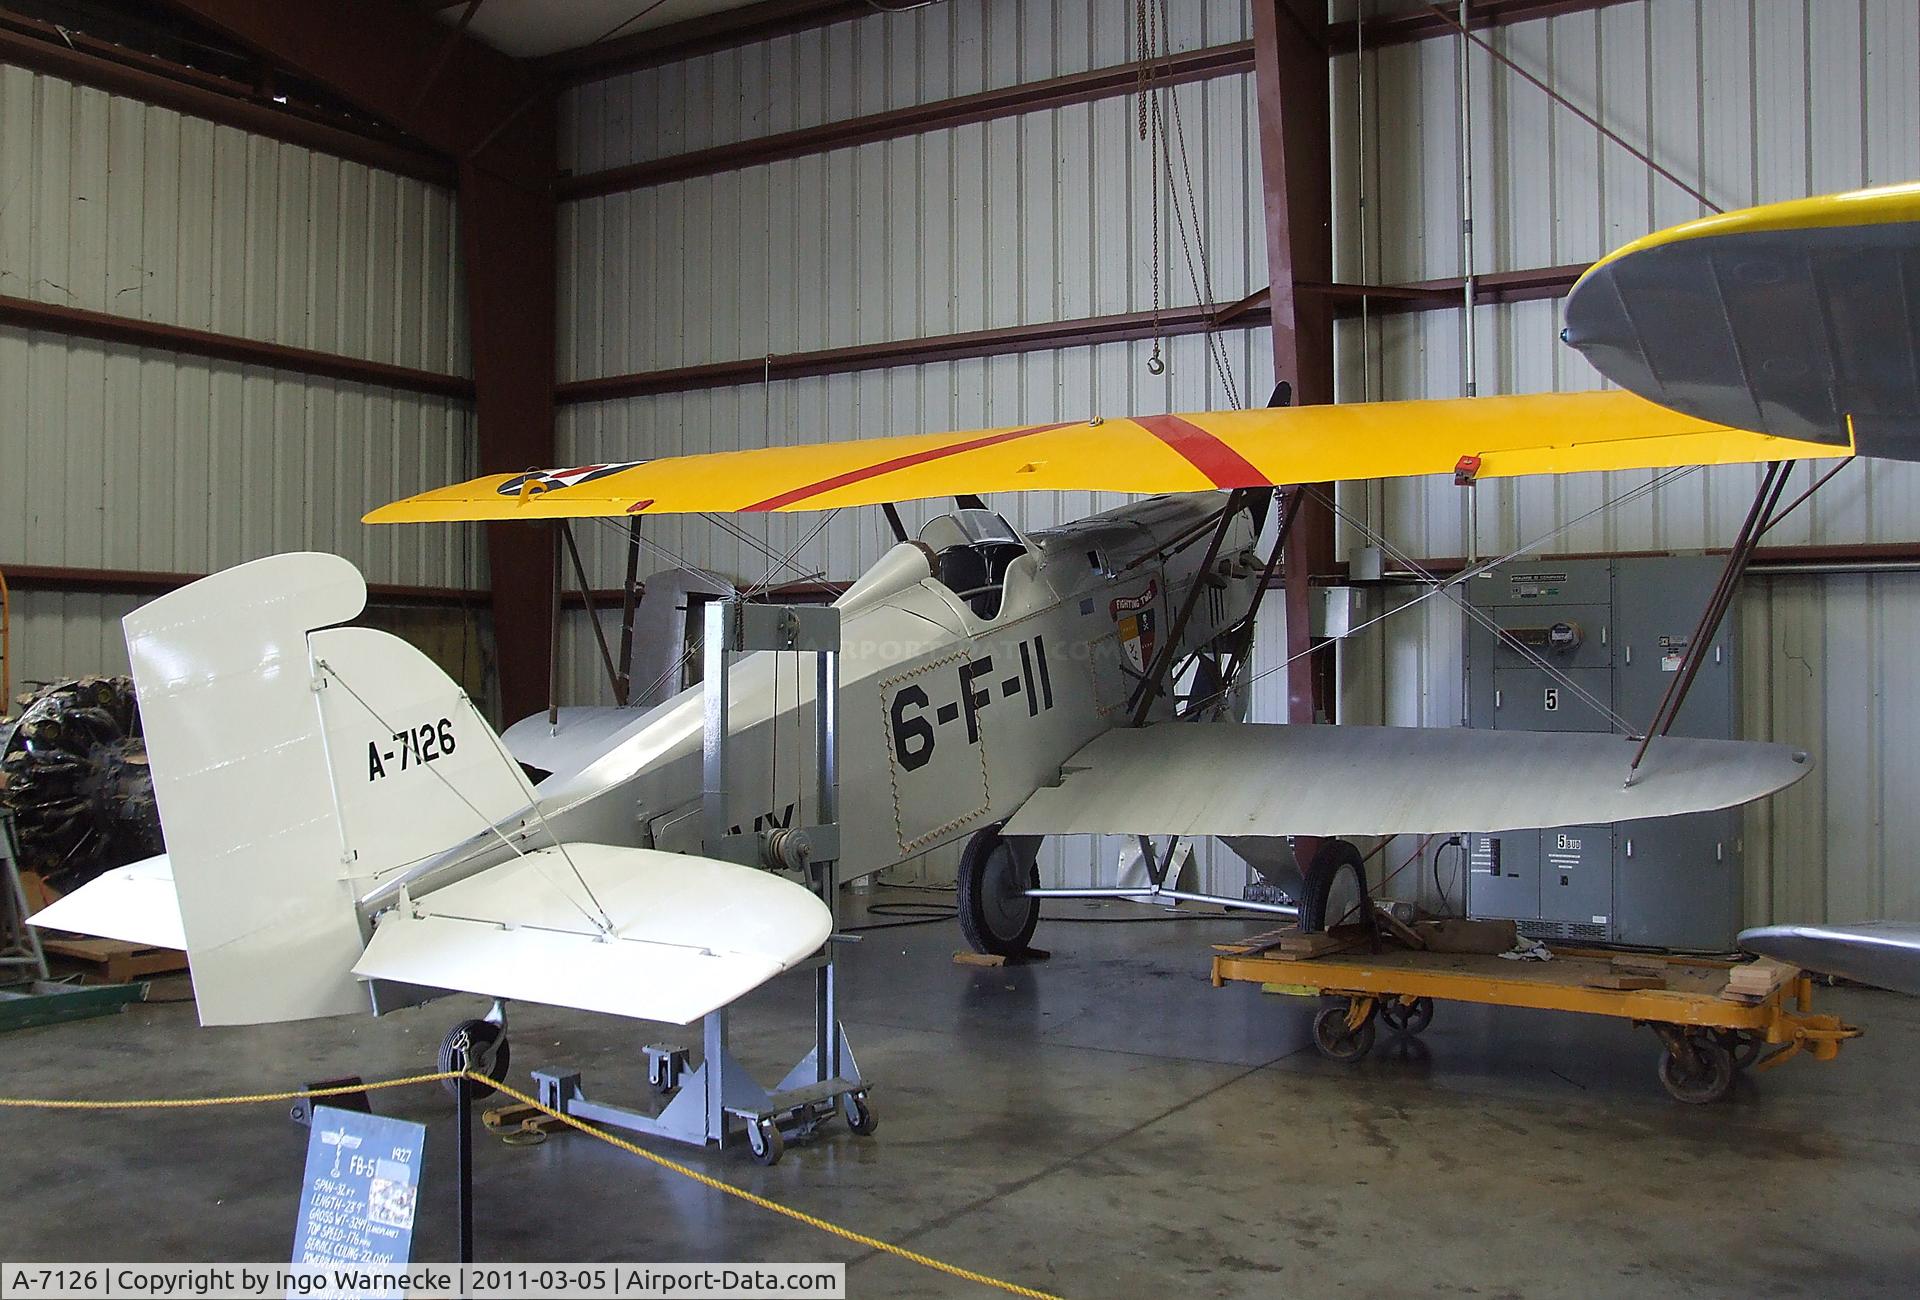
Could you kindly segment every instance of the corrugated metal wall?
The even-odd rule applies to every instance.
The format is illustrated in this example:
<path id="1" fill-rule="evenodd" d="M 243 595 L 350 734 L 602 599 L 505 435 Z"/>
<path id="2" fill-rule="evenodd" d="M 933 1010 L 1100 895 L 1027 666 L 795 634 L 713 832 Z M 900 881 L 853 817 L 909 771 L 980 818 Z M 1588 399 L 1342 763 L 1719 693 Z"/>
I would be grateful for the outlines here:
<path id="1" fill-rule="evenodd" d="M 13 67 L 0 65 L 0 293 L 444 372 L 466 373 L 468 363 L 451 194 L 434 186 Z M 470 415 L 461 402 L 5 327 L 0 330 L 0 409 L 12 417 L 0 447 L 0 563 L 199 573 L 279 550 L 334 550 L 360 563 L 371 582 L 469 587 L 482 571 L 479 541 L 451 528 L 369 530 L 357 522 L 368 505 L 471 474 Z M 125 668 L 117 621 L 137 600 L 32 591 L 14 595 L 15 681 Z"/>
<path id="2" fill-rule="evenodd" d="M 1920 177 L 1920 7 L 1907 0 L 1652 0 L 1495 30 L 1491 43 L 1725 207 Z M 1746 734 L 1810 744 L 1823 765 L 1801 788 L 1756 808 L 1748 819 L 1748 921 L 1920 917 L 1920 861 L 1905 851 L 1901 809 L 1920 754 L 1920 711 L 1889 673 L 1920 610 L 1920 578 L 1824 575 L 1750 578 L 1742 603 Z M 1471 63 L 1477 269 L 1486 272 L 1584 262 L 1633 237 L 1703 213 L 1695 201 L 1477 49 Z M 1390 281 L 1460 273 L 1456 45 L 1432 40 L 1336 61 L 1338 247 L 1342 278 Z M 1523 480 L 1478 487 L 1478 526 L 1470 538 L 1468 495 L 1445 480 L 1402 481 L 1342 494 L 1356 515 L 1368 512 L 1392 546 L 1414 556 L 1497 555 L 1571 524 L 1547 551 L 1680 550 L 1727 545 L 1751 498 L 1759 471 L 1733 467 L 1698 473 L 1602 517 L 1573 521 L 1652 477 L 1626 474 Z M 1460 615 L 1436 598 L 1343 656 L 1343 700 L 1355 717 L 1446 726 L 1460 720 Z M 1342 327 L 1343 398 L 1450 396 L 1462 391 L 1461 314 L 1433 313 Z M 1852 467 L 1767 540 L 1780 545 L 1920 540 L 1920 470 L 1875 462 Z M 1594 387 L 1595 373 L 1557 341 L 1557 303 L 1483 307 L 1477 314 L 1481 393 Z M 1365 181 L 1367 249 L 1359 244 L 1361 179 Z"/>

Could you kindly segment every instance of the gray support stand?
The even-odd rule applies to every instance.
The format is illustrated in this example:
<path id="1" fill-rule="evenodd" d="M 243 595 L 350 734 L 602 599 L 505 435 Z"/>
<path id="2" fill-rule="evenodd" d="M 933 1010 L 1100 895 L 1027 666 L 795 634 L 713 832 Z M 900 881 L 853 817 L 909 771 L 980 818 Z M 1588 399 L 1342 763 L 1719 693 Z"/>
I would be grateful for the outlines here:
<path id="1" fill-rule="evenodd" d="M 27 921 L 31 911 L 19 873 L 12 813 L 0 813 L 0 983 L 22 979 L 43 981 L 49 979 L 49 971 L 37 932 Z"/>
<path id="2" fill-rule="evenodd" d="M 728 1146 L 738 1120 L 756 1160 L 769 1165 L 779 1159 L 787 1140 L 807 1138 L 839 1113 L 855 1133 L 870 1134 L 877 1125 L 860 1072 L 839 1020 L 834 955 L 838 929 L 838 864 L 837 785 L 839 615 L 830 607 L 751 604 L 735 599 L 711 602 L 705 610 L 702 829 L 705 855 L 726 861 L 801 869 L 834 917 L 834 935 L 820 952 L 797 968 L 814 970 L 814 1048 L 769 1092 L 733 1057 L 728 1045 L 728 1008 L 712 1012 L 702 1020 L 702 1062 L 687 1070 L 685 1049 L 649 1046 L 649 1080 L 666 1101 L 656 1114 L 589 1100 L 575 1071 L 535 1071 L 540 1101 L 584 1121 L 696 1145 Z M 817 822 L 803 827 L 748 834 L 733 834 L 728 813 L 729 671 L 736 655 L 758 651 L 810 652 L 816 655 L 815 733 Z"/>

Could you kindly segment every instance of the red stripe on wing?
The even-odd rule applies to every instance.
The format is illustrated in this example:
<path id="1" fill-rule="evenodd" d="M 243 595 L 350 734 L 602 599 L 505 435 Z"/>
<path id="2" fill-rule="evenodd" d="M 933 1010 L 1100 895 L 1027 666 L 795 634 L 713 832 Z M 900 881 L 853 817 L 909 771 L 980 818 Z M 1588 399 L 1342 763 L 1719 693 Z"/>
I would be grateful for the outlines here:
<path id="1" fill-rule="evenodd" d="M 1220 488 L 1238 488 L 1272 485 L 1268 477 L 1217 436 L 1176 416 L 1137 417 L 1135 421 L 1180 455 Z"/>
<path id="2" fill-rule="evenodd" d="M 866 481 L 892 472 L 986 447 L 1066 427 L 1070 421 L 997 433 L 904 455 L 855 469 L 788 491 L 741 508 L 741 512 L 764 512 L 780 509 L 852 484 Z"/>

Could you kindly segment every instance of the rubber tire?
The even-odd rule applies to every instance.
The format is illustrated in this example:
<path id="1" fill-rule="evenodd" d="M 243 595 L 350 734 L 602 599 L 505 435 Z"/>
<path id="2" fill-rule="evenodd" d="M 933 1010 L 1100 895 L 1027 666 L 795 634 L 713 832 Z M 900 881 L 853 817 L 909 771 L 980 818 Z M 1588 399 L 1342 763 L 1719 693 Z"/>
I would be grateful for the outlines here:
<path id="1" fill-rule="evenodd" d="M 1365 1057 L 1372 1048 L 1376 1039 L 1375 1017 L 1371 1015 L 1356 1031 L 1347 1028 L 1348 1006 L 1343 1003 L 1323 1007 L 1313 1018 L 1313 1035 L 1316 1048 L 1325 1058 L 1344 1064 L 1353 1064 Z"/>
<path id="2" fill-rule="evenodd" d="M 1670 1050 L 1662 1050 L 1657 1073 L 1663 1086 L 1676 1100 L 1686 1103 L 1702 1105 L 1723 1100 L 1731 1091 L 1736 1074 L 1733 1056 L 1724 1044 L 1713 1038 L 1698 1037 L 1689 1040 L 1697 1064 L 1690 1069 L 1683 1064 L 1680 1054 Z"/>
<path id="3" fill-rule="evenodd" d="M 483 1045 L 483 1057 L 491 1053 L 490 1062 L 481 1073 L 496 1082 L 505 1080 L 510 1064 L 510 1042 L 499 1025 L 485 1019 L 470 1019 L 458 1023 L 451 1028 L 439 1048 L 438 1069 L 443 1072 L 465 1069 L 475 1041 Z M 493 1095 L 496 1089 L 492 1086 L 469 1080 L 450 1079 L 443 1081 L 449 1093 L 457 1097 L 459 1087 L 466 1086 L 470 1100 L 481 1100 Z"/>
<path id="4" fill-rule="evenodd" d="M 1027 864 L 1025 888 L 1038 887 L 1037 837 L 1003 838 L 997 825 L 974 833 L 963 852 L 956 877 L 957 913 L 963 936 L 974 951 L 1014 958 L 1027 952 L 1039 919 L 1039 900 L 1030 898 L 1018 924 L 1008 924 L 1008 917 L 996 914 L 1009 910 L 993 906 L 995 898 L 1005 899 L 995 889 L 1007 887 L 1003 876 L 1017 870 L 1021 857 Z M 996 856 L 1002 848 L 1016 858 L 1012 865 Z"/>
<path id="5" fill-rule="evenodd" d="M 1430 997 L 1417 997 L 1411 1007 L 1393 999 L 1383 1001 L 1379 1007 L 1379 1016 L 1387 1025 L 1389 1029 L 1401 1034 L 1417 1036 L 1430 1025 L 1434 1012 L 1434 1003 Z"/>
<path id="6" fill-rule="evenodd" d="M 752 1125 L 749 1134 L 749 1151 L 755 1163 L 769 1167 L 778 1163 L 784 1153 L 785 1147 L 784 1137 L 777 1124 L 770 1120 L 761 1120 Z"/>
<path id="7" fill-rule="evenodd" d="M 1312 863 L 1304 874 L 1298 927 L 1305 933 L 1320 933 L 1327 928 L 1327 912 L 1333 887 L 1341 871 L 1350 868 L 1358 882 L 1361 908 L 1358 922 L 1368 922 L 1371 903 L 1362 856 L 1351 842 L 1339 839 L 1328 839 L 1321 844 Z"/>
<path id="8" fill-rule="evenodd" d="M 878 1129 L 879 1121 L 868 1100 L 864 1094 L 855 1094 L 843 1099 L 843 1113 L 850 1132 L 860 1136 L 870 1136 Z"/>

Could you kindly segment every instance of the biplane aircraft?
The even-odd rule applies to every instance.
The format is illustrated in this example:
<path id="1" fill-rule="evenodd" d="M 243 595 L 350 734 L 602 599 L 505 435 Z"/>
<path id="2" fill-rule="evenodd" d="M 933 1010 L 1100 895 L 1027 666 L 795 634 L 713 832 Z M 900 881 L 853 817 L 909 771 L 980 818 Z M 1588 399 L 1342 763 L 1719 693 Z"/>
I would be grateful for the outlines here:
<path id="1" fill-rule="evenodd" d="M 1809 771 L 1808 754 L 1779 744 L 1636 736 L 1252 724 L 1234 716 L 1252 626 L 1286 532 L 1264 556 L 1256 543 L 1277 486 L 1436 473 L 1474 479 L 1747 462 L 1771 466 L 1742 539 L 1764 530 L 1794 460 L 1858 454 L 1920 460 L 1920 185 L 1768 206 L 1691 223 L 1632 243 L 1589 270 L 1569 298 L 1565 339 L 1626 390 L 1084 419 L 998 429 L 759 449 L 479 478 L 374 509 L 369 524 L 812 510 L 1032 490 L 1100 490 L 1149 495 L 1109 513 L 1026 535 L 972 502 L 904 536 L 840 597 L 840 880 L 858 878 L 962 840 L 960 924 L 977 948 L 1019 952 L 1039 919 L 1035 848 L 1044 835 L 1221 836 L 1252 846 L 1293 835 L 1322 841 L 1292 892 L 1311 927 L 1341 872 L 1362 873 L 1346 837 L 1600 823 L 1734 806 L 1781 789 Z M 244 1023 L 365 1010 L 369 989 L 453 990 L 682 1023 L 720 1007 L 820 948 L 831 928 L 828 908 L 794 879 L 710 857 L 700 829 L 702 714 L 698 688 L 645 711 L 529 719 L 497 737 L 458 686 L 414 648 L 380 631 L 348 626 L 366 601 L 362 576 L 339 557 L 294 553 L 247 563 L 156 599 L 125 619 L 169 857 L 103 876 L 39 916 L 44 925 L 186 947 L 204 1023 Z M 728 678 L 736 765 L 727 795 L 737 829 L 785 825 L 803 796 L 812 684 L 774 651 L 742 658 Z M 1178 895 L 1160 873 L 1138 893 Z M 550 774 L 530 784 L 516 759 Z"/>

